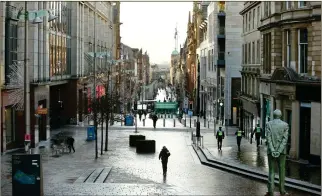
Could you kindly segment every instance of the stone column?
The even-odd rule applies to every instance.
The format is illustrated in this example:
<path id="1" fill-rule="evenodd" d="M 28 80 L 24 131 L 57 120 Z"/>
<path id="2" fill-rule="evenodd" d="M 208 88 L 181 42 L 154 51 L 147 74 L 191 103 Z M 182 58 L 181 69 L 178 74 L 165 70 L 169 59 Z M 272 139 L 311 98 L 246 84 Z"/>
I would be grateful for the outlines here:
<path id="1" fill-rule="evenodd" d="M 277 97 L 276 98 L 276 109 L 278 109 L 282 111 L 283 113 L 282 106 L 282 101 L 280 96 L 279 96 Z"/>
<path id="2" fill-rule="evenodd" d="M 298 53 L 297 46 L 298 41 L 296 40 L 298 40 L 297 33 L 297 29 L 293 28 L 291 30 L 291 61 L 290 65 L 292 69 L 293 68 L 296 72 L 297 70 L 297 68 L 296 63 L 298 58 L 296 57 L 298 56 L 297 53 Z"/>
<path id="3" fill-rule="evenodd" d="M 270 99 L 270 118 L 272 121 L 273 117 L 273 113 L 275 109 L 274 104 L 275 106 L 275 100 L 274 96 L 271 96 Z"/>
<path id="4" fill-rule="evenodd" d="M 264 131 L 264 119 L 265 121 L 264 114 L 264 106 L 265 108 L 264 103 L 264 98 L 262 92 L 260 95 L 260 114 L 261 118 L 260 123 L 260 127 L 263 128 Z"/>
<path id="5" fill-rule="evenodd" d="M 291 158 L 296 159 L 300 158 L 299 157 L 299 125 L 300 117 L 299 119 L 300 106 L 299 101 L 295 100 L 294 97 L 290 97 L 290 98 L 292 101 L 292 115 L 291 130 L 291 143 L 290 154 Z"/>

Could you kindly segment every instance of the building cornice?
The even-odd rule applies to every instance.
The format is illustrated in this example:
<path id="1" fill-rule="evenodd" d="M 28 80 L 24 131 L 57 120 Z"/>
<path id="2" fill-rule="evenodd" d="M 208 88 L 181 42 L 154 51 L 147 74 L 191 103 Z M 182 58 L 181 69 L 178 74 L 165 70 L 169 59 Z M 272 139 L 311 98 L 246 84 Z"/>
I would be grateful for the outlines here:
<path id="1" fill-rule="evenodd" d="M 303 23 L 307 23 L 315 21 L 321 21 L 321 15 L 311 15 L 313 16 L 300 18 L 294 19 L 290 19 L 282 20 L 275 22 L 269 23 L 265 25 L 261 26 L 257 28 L 259 31 L 263 31 L 268 29 L 281 26 L 285 24 L 290 24 Z"/>
<path id="2" fill-rule="evenodd" d="M 260 1 L 253 1 L 255 2 L 251 2 L 251 4 L 243 9 L 243 10 L 238 13 L 241 15 L 243 15 L 251 9 L 260 4 L 262 2 Z"/>

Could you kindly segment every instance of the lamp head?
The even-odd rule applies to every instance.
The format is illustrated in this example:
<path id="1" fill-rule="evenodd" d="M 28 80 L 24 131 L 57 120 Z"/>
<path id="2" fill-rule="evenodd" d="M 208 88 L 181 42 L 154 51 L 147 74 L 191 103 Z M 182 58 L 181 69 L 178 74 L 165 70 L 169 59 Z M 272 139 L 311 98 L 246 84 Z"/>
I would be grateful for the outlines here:
<path id="1" fill-rule="evenodd" d="M 59 17 L 57 16 L 56 16 L 49 11 L 48 12 L 49 15 L 48 22 L 50 22 L 56 19 L 57 18 Z"/>
<path id="2" fill-rule="evenodd" d="M 41 19 L 38 17 L 36 17 L 33 21 L 32 23 L 35 24 L 39 24 L 43 22 L 42 19 Z"/>

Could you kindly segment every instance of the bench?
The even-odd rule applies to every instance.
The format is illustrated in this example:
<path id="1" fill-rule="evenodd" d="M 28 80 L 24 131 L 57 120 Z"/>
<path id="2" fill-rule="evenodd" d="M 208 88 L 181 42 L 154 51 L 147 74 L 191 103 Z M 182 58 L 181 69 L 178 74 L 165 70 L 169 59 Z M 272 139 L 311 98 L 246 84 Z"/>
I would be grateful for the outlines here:
<path id="1" fill-rule="evenodd" d="M 131 147 L 135 147 L 136 145 L 137 140 L 145 140 L 145 136 L 143 135 L 130 135 L 129 138 L 129 144 Z"/>

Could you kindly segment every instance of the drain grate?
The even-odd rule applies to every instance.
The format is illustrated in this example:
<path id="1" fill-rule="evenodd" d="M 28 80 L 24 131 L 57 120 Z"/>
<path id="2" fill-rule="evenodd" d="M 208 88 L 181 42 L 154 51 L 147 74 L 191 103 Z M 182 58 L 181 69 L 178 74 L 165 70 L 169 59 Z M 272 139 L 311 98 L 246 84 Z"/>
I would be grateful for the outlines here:
<path id="1" fill-rule="evenodd" d="M 107 167 L 105 168 L 96 168 L 89 169 L 77 179 L 74 183 L 104 183 L 108 176 L 112 168 L 113 167 Z"/>

